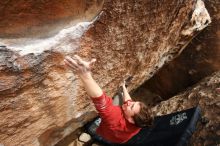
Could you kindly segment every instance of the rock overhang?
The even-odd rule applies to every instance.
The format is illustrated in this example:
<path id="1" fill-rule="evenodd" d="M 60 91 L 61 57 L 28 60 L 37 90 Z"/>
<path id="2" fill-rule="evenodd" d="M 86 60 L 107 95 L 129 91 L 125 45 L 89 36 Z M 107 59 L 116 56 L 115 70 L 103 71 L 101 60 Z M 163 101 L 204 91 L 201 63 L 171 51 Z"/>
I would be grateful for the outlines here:
<path id="1" fill-rule="evenodd" d="M 38 1 L 15 1 L 1 2 L 0 15 L 1 20 L 0 25 L 0 46 L 5 46 L 10 49 L 20 53 L 21 55 L 25 55 L 30 53 L 39 54 L 46 50 L 56 50 L 60 52 L 64 52 L 74 50 L 79 47 L 79 39 L 83 34 L 95 20 L 95 19 L 101 11 L 103 4 L 104 0 L 93 1 L 67 0 L 62 1 Z"/>
<path id="2" fill-rule="evenodd" d="M 105 1 L 102 15 L 93 23 L 86 23 L 85 27 L 80 27 L 84 35 L 76 38 L 72 34 L 68 34 L 68 28 L 75 30 L 73 25 L 64 29 L 62 24 L 62 29 L 53 29 L 57 32 L 52 31 L 46 35 L 38 34 L 36 38 L 32 39 L 32 34 L 24 34 L 19 37 L 18 32 L 13 35 L 7 34 L 3 39 L 7 42 L 12 42 L 13 38 L 15 42 L 11 48 L 9 44 L 5 51 L 7 55 L 6 60 L 1 67 L 2 77 L 6 79 L 10 78 L 13 81 L 7 80 L 0 85 L 7 87 L 7 92 L 3 92 L 5 97 L 2 103 L 3 111 L 16 110 L 17 112 L 15 119 L 22 119 L 22 112 L 36 120 L 31 122 L 30 118 L 20 126 L 14 135 L 10 137 L 6 137 L 4 142 L 8 144 L 15 135 L 15 142 L 30 145 L 37 139 L 46 133 L 51 130 L 51 125 L 55 126 L 60 137 L 53 138 L 53 135 L 48 135 L 47 139 L 48 145 L 52 145 L 65 136 L 61 131 L 67 129 L 68 134 L 75 129 L 64 125 L 70 122 L 75 117 L 79 118 L 77 113 L 94 110 L 87 99 L 80 82 L 72 73 L 67 71 L 59 65 L 64 55 L 72 55 L 76 53 L 86 58 L 97 57 L 97 63 L 94 68 L 94 77 L 100 85 L 109 95 L 113 95 L 122 79 L 128 74 L 135 76 L 131 84 L 130 89 L 134 89 L 148 79 L 161 67 L 168 61 L 176 57 L 190 40 L 200 30 L 193 25 L 197 23 L 191 23 L 191 14 L 195 9 L 196 1 L 174 1 L 160 2 L 155 6 L 155 1 L 149 1 L 133 3 L 130 1 Z M 0 123 L 5 131 L 5 133 L 12 134 L 13 123 L 7 129 L 7 123 Z M 16 107 L 8 106 L 8 99 L 14 101 L 10 105 L 15 105 L 19 101 L 24 101 Z M 22 126 L 29 122 L 33 128 L 27 127 L 24 130 Z M 22 46 L 17 44 L 16 40 L 23 39 Z M 22 141 L 18 138 L 26 135 L 27 141 Z M 22 134 L 22 132 L 27 131 L 35 133 L 30 138 L 28 132 Z M 167 5 L 174 9 L 169 10 L 162 5 Z M 66 49 L 70 49 L 69 53 L 65 53 Z M 104 1 L 92 1 L 100 3 Z M 1 112 L 2 116 L 8 116 Z M 62 37 L 57 37 L 60 33 Z M 44 45 L 43 41 L 48 42 Z M 209 24 L 204 23 L 206 27 Z M 37 128 L 42 125 L 41 129 Z M 15 114 L 15 111 L 10 114 Z M 7 93 L 11 94 L 9 97 Z M 93 26 L 88 28 L 87 26 Z"/>

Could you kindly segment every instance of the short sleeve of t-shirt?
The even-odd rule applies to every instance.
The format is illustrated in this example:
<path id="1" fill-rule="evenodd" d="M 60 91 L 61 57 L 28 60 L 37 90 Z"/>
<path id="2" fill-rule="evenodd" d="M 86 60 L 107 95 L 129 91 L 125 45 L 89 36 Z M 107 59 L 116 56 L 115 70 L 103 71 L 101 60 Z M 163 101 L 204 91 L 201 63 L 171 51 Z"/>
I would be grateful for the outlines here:
<path id="1" fill-rule="evenodd" d="M 141 129 L 137 127 L 133 124 L 128 122 L 124 117 L 120 106 L 114 106 L 112 102 L 112 98 L 108 97 L 104 92 L 100 97 L 92 98 L 92 99 L 97 110 L 98 111 L 101 118 L 101 122 L 98 128 L 97 129 L 97 133 L 103 137 L 105 139 L 114 143 L 122 143 L 126 142 L 132 137 L 137 134 L 140 130 Z"/>
<path id="2" fill-rule="evenodd" d="M 122 114 L 121 110 L 119 106 L 114 106 L 112 102 L 112 98 L 108 97 L 103 91 L 103 93 L 100 97 L 92 98 L 92 99 L 97 111 L 98 111 L 99 115 L 101 118 L 104 123 L 105 121 L 105 124 L 109 124 L 113 126 L 113 125 L 117 124 L 117 123 L 120 119 Z"/>

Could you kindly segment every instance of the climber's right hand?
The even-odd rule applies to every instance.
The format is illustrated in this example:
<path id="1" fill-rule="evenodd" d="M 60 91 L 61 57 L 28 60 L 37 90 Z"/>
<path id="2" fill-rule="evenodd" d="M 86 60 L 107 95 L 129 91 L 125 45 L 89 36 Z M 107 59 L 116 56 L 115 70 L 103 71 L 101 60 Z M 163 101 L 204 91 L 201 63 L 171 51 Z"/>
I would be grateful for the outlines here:
<path id="1" fill-rule="evenodd" d="M 94 63 L 96 60 L 97 59 L 93 59 L 90 61 L 86 61 L 82 59 L 82 58 L 77 55 L 72 56 L 74 57 L 66 56 L 64 60 L 64 61 L 67 66 L 75 73 L 77 73 L 77 74 L 82 76 L 85 75 L 90 74 L 91 72 L 91 68 Z"/>

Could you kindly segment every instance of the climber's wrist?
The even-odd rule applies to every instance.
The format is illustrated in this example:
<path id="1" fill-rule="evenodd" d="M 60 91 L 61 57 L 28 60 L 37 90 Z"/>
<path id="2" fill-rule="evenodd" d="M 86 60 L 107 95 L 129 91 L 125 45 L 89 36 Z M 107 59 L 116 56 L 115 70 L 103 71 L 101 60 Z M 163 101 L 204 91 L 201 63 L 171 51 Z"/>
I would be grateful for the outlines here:
<path id="1" fill-rule="evenodd" d="M 87 79 L 91 79 L 92 78 L 92 74 L 91 71 L 87 71 L 89 72 L 80 73 L 78 74 L 81 79 L 83 80 Z"/>

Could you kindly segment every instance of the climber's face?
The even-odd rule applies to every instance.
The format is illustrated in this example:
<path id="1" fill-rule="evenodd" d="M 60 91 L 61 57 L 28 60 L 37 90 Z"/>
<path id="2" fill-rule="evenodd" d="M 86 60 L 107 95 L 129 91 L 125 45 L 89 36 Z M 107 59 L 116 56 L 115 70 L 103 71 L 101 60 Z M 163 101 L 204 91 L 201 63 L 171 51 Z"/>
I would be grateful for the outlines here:
<path id="1" fill-rule="evenodd" d="M 133 117 L 134 115 L 139 113 L 140 111 L 140 102 L 133 101 L 131 100 L 127 100 L 127 102 L 126 100 L 122 106 L 122 109 L 124 113 L 125 118 L 131 123 L 134 123 Z"/>

